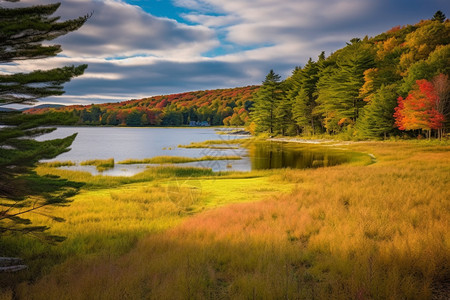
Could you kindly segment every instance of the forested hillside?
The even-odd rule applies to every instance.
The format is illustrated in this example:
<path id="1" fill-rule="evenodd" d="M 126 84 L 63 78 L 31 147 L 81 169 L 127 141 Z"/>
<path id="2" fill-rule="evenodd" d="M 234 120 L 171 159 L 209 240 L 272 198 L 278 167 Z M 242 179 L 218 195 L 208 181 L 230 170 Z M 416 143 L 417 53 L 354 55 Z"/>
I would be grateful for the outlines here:
<path id="1" fill-rule="evenodd" d="M 376 138 L 407 134 L 413 136 L 423 135 L 440 137 L 449 130 L 450 110 L 449 96 L 450 50 L 450 23 L 443 13 L 437 12 L 431 20 L 422 21 L 416 25 L 398 26 L 373 38 L 353 38 L 346 46 L 327 57 L 322 52 L 315 62 L 311 58 L 304 67 L 295 69 L 290 77 L 283 81 L 272 71 L 270 71 L 254 99 L 254 106 L 251 113 L 252 127 L 257 132 L 267 132 L 271 134 L 294 135 L 307 135 L 320 133 L 339 134 L 346 138 Z"/>
<path id="2" fill-rule="evenodd" d="M 140 126 L 160 125 L 165 126 L 177 126 L 206 122 L 211 125 L 228 125 L 239 126 L 249 122 L 248 117 L 248 111 L 252 103 L 253 93 L 258 89 L 257 85 L 239 88 L 191 92 L 153 97 L 116 103 L 84 106 L 79 105 L 56 108 L 30 109 L 25 112 L 29 114 L 53 114 L 64 124 L 105 125 Z"/>
<path id="3" fill-rule="evenodd" d="M 374 37 L 354 38 L 343 48 L 326 57 L 323 51 L 315 62 L 312 58 L 302 67 L 296 67 L 289 78 L 282 81 L 279 75 L 271 70 L 261 86 L 252 86 L 240 88 L 192 92 L 105 104 L 84 106 L 71 106 L 55 109 L 30 109 L 26 113 L 53 113 L 63 119 L 63 123 L 97 125 L 146 126 L 176 126 L 193 124 L 193 122 L 206 122 L 211 125 L 247 126 L 253 132 L 266 132 L 272 135 L 295 135 L 338 134 L 345 138 L 386 138 L 390 136 L 430 136 L 442 137 L 450 128 L 450 85 L 449 81 L 450 67 L 450 23 L 442 12 L 437 12 L 431 20 L 424 20 L 415 25 L 398 26 Z"/>

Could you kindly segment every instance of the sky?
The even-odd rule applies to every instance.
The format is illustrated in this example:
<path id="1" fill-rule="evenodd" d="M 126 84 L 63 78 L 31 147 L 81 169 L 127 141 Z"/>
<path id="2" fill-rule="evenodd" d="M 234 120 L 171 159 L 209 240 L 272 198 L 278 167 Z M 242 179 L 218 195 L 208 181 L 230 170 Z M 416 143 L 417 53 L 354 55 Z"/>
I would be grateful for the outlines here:
<path id="1" fill-rule="evenodd" d="M 314 61 L 323 50 L 327 55 L 345 46 L 348 41 L 355 37 L 374 36 L 398 25 L 414 24 L 423 19 L 430 19 L 438 9 L 450 16 L 450 1 L 446 0 L 61 0 L 62 4 L 55 14 L 63 19 L 71 19 L 88 14 L 93 14 L 83 27 L 49 43 L 62 45 L 63 51 L 57 57 L 4 64 L 0 65 L 0 73 L 5 74 L 72 65 L 89 64 L 86 72 L 65 85 L 66 94 L 43 99 L 38 103 L 83 104 L 114 102 L 190 91 L 237 87 L 260 84 L 268 72 L 272 69 L 284 78 L 288 77 L 296 66 L 303 66 L 311 56 Z M 54 3 L 56 0 L 23 0 L 19 3 L 7 4 L 0 0 L 0 5 L 7 7 Z"/>

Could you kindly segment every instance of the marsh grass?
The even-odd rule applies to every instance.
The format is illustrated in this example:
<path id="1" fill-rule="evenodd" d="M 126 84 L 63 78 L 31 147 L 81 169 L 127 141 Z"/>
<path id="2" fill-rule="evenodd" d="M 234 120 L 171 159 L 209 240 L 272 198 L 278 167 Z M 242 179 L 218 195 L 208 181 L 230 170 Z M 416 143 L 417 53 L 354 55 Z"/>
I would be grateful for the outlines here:
<path id="1" fill-rule="evenodd" d="M 88 165 L 95 166 L 98 171 L 101 172 L 115 167 L 114 157 L 109 159 L 102 160 L 98 159 L 92 160 L 87 160 L 80 163 L 80 165 Z"/>
<path id="2" fill-rule="evenodd" d="M 201 142 L 192 142 L 188 145 L 178 145 L 179 148 L 203 148 L 224 149 L 228 149 L 232 148 L 235 149 L 235 147 L 225 146 L 216 146 L 219 145 L 231 145 L 238 144 L 236 145 L 249 143 L 254 139 L 250 138 L 242 138 L 244 139 L 220 140 L 209 140 Z"/>
<path id="3" fill-rule="evenodd" d="M 84 184 L 85 189 L 94 189 L 111 188 L 120 186 L 126 184 L 145 182 L 151 182 L 155 180 L 167 179 L 168 178 L 187 177 L 202 178 L 202 177 L 241 176 L 245 177 L 247 175 L 236 172 L 219 172 L 215 173 L 210 169 L 206 168 L 182 166 L 163 166 L 149 167 L 139 173 L 129 177 L 119 176 L 113 176 L 93 175 L 89 172 L 83 171 L 78 171 L 63 169 L 49 167 L 44 165 L 41 165 L 36 168 L 37 173 L 41 175 L 51 175 L 56 176 L 73 181 L 86 183 Z M 261 172 L 259 176 L 264 176 Z"/>
<path id="4" fill-rule="evenodd" d="M 78 196 L 70 207 L 61 209 L 68 222 L 64 224 L 50 224 L 55 233 L 68 235 L 69 239 L 54 252 L 73 259 L 62 259 L 58 266 L 46 269 L 45 276 L 31 284 L 23 283 L 15 290 L 17 298 L 54 299 L 187 299 L 431 299 L 436 286 L 445 289 L 445 283 L 450 273 L 449 201 L 450 197 L 450 159 L 447 145 L 442 145 L 435 151 L 426 145 L 403 142 L 368 142 L 342 146 L 349 150 L 374 154 L 378 162 L 370 165 L 349 164 L 332 167 L 302 170 L 274 170 L 259 172 L 207 175 L 198 170 L 197 177 L 158 178 L 166 173 L 176 174 L 175 170 L 147 173 L 139 176 L 155 176 L 152 181 L 117 186 L 113 189 L 87 190 Z M 179 191 L 180 197 L 169 200 L 162 195 L 163 191 Z M 28 252 L 31 257 L 40 251 L 31 247 Z"/>
<path id="5" fill-rule="evenodd" d="M 56 168 L 66 166 L 74 166 L 77 164 L 71 161 L 54 161 L 52 162 L 45 162 L 40 164 L 47 167 Z"/>
<path id="6" fill-rule="evenodd" d="M 170 163 L 175 164 L 180 163 L 197 162 L 202 161 L 225 160 L 238 160 L 243 159 L 239 156 L 205 156 L 197 158 L 190 157 L 170 156 L 157 156 L 152 158 L 140 159 L 130 159 L 118 162 L 118 164 L 165 164 Z"/>

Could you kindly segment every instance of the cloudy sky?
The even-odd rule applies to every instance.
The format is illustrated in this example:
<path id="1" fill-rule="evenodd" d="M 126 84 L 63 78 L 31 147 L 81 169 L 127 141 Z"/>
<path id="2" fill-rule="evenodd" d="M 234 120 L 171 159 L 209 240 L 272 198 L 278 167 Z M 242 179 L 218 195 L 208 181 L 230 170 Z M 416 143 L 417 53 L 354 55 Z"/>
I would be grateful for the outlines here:
<path id="1" fill-rule="evenodd" d="M 18 64 L 0 65 L 0 72 L 8 73 L 87 63 L 89 67 L 84 75 L 66 84 L 66 95 L 44 99 L 40 103 L 84 104 L 114 102 L 157 95 L 199 90 L 234 87 L 259 84 L 271 68 L 285 79 L 295 67 L 304 65 L 309 57 L 316 58 L 322 50 L 328 54 L 344 46 L 346 42 L 355 37 L 374 36 L 397 25 L 414 24 L 423 19 L 429 19 L 438 10 L 450 15 L 450 1 L 446 0 L 61 0 L 62 4 L 55 15 L 68 19 L 92 13 L 92 16 L 82 28 L 54 41 L 63 46 L 64 51 L 56 58 L 28 61 Z M 20 4 L 9 5 L 30 5 L 52 3 L 56 0 L 22 0 Z M 5 2 L 0 0 L 0 5 L 8 6 Z"/>

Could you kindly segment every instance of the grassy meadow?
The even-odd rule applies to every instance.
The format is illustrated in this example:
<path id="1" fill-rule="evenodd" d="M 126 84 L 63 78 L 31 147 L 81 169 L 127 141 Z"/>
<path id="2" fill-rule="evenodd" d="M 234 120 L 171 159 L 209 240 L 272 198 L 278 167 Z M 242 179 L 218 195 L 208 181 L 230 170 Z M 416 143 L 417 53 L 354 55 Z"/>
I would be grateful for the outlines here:
<path id="1" fill-rule="evenodd" d="M 450 271 L 450 145 L 443 142 L 361 142 L 325 147 L 337 147 L 372 154 L 377 162 L 370 164 L 355 162 L 332 167 L 300 170 L 284 169 L 243 173 L 235 172 L 214 173 L 209 170 L 171 166 L 150 168 L 132 177 L 109 177 L 59 169 L 43 164 L 36 171 L 41 174 L 52 174 L 87 184 L 68 207 L 50 208 L 32 216 L 34 223 L 50 225 L 52 234 L 67 236 L 67 240 L 56 246 L 45 244 L 28 237 L 2 237 L 2 249 L 5 254 L 18 253 L 30 266 L 27 271 L 15 274 L 0 274 L 1 298 L 34 299 L 433 299 L 448 296 Z M 65 218 L 66 222 L 58 223 L 44 216 L 51 213 Z"/>

